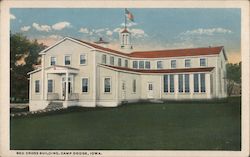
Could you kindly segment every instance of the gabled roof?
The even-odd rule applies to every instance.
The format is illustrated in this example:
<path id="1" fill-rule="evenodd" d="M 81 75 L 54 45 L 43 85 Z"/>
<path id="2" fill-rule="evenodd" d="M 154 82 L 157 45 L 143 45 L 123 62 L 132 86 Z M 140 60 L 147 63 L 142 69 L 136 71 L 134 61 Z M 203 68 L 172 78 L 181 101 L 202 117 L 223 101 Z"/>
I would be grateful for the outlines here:
<path id="1" fill-rule="evenodd" d="M 141 51 L 137 51 L 133 52 L 129 55 L 130 57 L 141 58 L 158 58 L 173 57 L 190 56 L 210 55 L 212 55 L 219 54 L 223 48 L 223 46 L 218 46 L 220 47 L 214 47 L 196 48 L 179 49 L 165 50 Z"/>
<path id="2" fill-rule="evenodd" d="M 213 67 L 197 68 L 190 68 L 174 69 L 149 69 L 151 70 L 143 69 L 134 69 L 123 67 L 114 66 L 108 65 L 106 65 L 100 64 L 105 67 L 109 67 L 114 69 L 126 71 L 142 73 L 180 73 L 197 72 L 209 72 L 213 70 L 215 68 Z"/>
<path id="3" fill-rule="evenodd" d="M 40 54 L 42 54 L 67 39 L 80 43 L 98 50 L 112 53 L 120 55 L 123 55 L 124 57 L 143 58 L 161 58 L 174 57 L 191 56 L 210 55 L 218 55 L 222 50 L 226 61 L 227 59 L 223 46 L 213 47 L 194 48 L 180 49 L 159 50 L 145 51 L 136 51 L 132 52 L 129 54 L 123 53 L 123 52 L 108 48 L 101 46 L 97 44 L 85 41 L 80 40 L 75 38 L 69 37 L 65 37 L 65 38 L 61 40 L 55 44 L 51 46 L 40 52 Z"/>

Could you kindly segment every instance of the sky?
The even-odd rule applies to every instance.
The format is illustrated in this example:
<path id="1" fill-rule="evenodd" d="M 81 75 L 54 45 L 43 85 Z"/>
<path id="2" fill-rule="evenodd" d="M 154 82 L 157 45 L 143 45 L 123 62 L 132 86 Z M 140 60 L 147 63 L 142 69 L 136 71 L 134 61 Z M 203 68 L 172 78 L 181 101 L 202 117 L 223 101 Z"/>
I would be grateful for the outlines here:
<path id="1" fill-rule="evenodd" d="M 132 34 L 132 41 L 134 50 L 157 50 L 168 49 L 189 48 L 215 46 L 224 46 L 228 56 L 229 62 L 234 63 L 241 61 L 241 49 L 240 45 L 241 33 L 241 11 L 237 8 L 211 8 L 207 9 L 199 8 L 127 8 L 134 15 L 134 22 L 130 21 L 127 22 L 128 29 Z M 10 28 L 12 33 L 22 33 L 32 40 L 37 39 L 39 42 L 49 46 L 66 36 L 72 37 L 87 41 L 93 42 L 97 41 L 100 37 L 109 42 L 109 47 L 115 49 L 119 50 L 119 32 L 123 29 L 124 25 L 125 14 L 123 8 L 49 8 L 12 8 L 10 11 Z"/>

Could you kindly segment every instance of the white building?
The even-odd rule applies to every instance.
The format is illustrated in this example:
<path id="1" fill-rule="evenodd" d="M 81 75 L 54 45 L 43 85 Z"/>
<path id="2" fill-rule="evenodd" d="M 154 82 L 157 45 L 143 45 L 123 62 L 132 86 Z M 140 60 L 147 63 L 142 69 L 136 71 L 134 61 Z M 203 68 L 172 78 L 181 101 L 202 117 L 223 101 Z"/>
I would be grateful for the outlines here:
<path id="1" fill-rule="evenodd" d="M 40 52 L 42 59 L 41 68 L 30 72 L 30 87 L 29 91 L 30 109 L 31 111 L 43 109 L 47 108 L 56 102 L 64 107 L 73 106 L 94 107 L 98 106 L 113 107 L 117 106 L 123 102 L 135 102 L 139 100 L 153 99 L 164 100 L 205 99 L 222 98 L 227 96 L 226 81 L 226 64 L 227 58 L 223 46 L 217 47 L 212 47 L 154 51 L 141 51 L 133 52 L 133 48 L 130 39 L 131 34 L 126 28 L 120 33 L 121 45 L 121 51 L 114 50 L 106 47 L 104 42 L 91 43 L 68 37 L 66 37 L 60 41 Z"/>

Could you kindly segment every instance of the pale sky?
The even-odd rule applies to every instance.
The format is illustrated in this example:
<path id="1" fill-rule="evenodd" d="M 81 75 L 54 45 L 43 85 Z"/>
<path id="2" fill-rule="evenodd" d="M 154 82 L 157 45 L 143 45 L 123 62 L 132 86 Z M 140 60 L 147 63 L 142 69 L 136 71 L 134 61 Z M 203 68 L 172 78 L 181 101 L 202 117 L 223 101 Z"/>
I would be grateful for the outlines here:
<path id="1" fill-rule="evenodd" d="M 230 62 L 238 62 L 241 60 L 240 53 L 241 49 L 240 44 L 241 20 L 240 18 L 241 14 L 240 9 L 173 9 L 165 8 L 159 9 L 127 8 L 134 15 L 134 22 L 129 22 L 128 25 L 130 32 L 132 32 L 132 41 L 135 50 L 149 50 L 187 48 L 196 47 L 221 46 L 224 46 Z M 30 39 L 35 39 L 49 46 L 59 40 L 66 36 L 68 36 L 92 42 L 97 41 L 101 37 L 110 43 L 110 47 L 118 49 L 119 45 L 119 31 L 123 28 L 124 20 L 124 9 L 97 8 L 81 9 L 70 8 L 64 9 L 49 9 L 45 8 L 41 9 L 33 8 L 13 8 L 11 11 L 11 24 L 10 28 L 13 33 L 20 32 L 22 33 Z"/>

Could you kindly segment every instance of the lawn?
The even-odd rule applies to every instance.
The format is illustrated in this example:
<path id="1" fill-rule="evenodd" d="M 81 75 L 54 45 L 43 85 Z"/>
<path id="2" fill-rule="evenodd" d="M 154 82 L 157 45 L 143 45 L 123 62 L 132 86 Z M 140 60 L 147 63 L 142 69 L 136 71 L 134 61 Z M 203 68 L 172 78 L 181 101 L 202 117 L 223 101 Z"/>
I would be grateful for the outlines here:
<path id="1" fill-rule="evenodd" d="M 100 150 L 106 149 L 111 150 L 205 150 L 241 150 L 241 102 L 239 97 L 237 98 L 231 98 L 221 101 L 185 102 L 166 102 L 162 104 L 143 103 L 129 104 L 125 104 L 116 108 L 83 108 L 75 107 L 56 112 L 17 118 L 11 118 L 11 150 L 23 149 L 38 150 L 42 149 L 55 150 L 66 149 L 79 150 L 84 149 L 91 150 L 95 149 Z"/>

